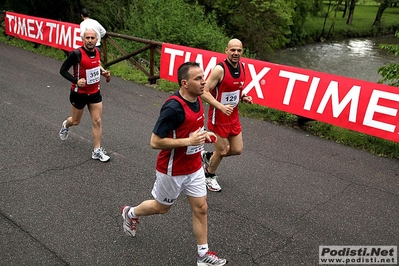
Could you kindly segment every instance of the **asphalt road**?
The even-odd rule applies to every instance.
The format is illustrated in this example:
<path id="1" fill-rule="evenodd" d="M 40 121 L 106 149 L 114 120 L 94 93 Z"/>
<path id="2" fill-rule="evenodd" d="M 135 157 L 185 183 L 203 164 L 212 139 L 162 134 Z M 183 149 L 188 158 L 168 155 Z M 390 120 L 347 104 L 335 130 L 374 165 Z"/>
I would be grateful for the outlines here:
<path id="1" fill-rule="evenodd" d="M 105 164 L 91 158 L 92 139 L 89 115 L 86 109 L 81 125 L 73 128 L 67 141 L 60 141 L 58 134 L 62 121 L 69 115 L 69 84 L 58 72 L 62 62 L 0 43 L 0 265 L 163 265 L 196 265 L 196 246 L 191 227 L 191 215 L 186 199 L 182 196 L 168 214 L 142 218 L 135 239 L 123 234 L 120 210 L 124 204 L 134 205 L 151 198 L 151 190 L 155 176 L 155 162 L 158 151 L 150 149 L 149 139 L 161 105 L 169 94 L 114 77 L 110 83 L 102 83 L 103 104 L 103 145 L 111 156 L 111 161 Z M 242 117 L 245 150 L 242 155 L 225 159 L 219 169 L 222 193 L 208 193 L 209 215 L 209 247 L 230 261 L 228 265 L 318 265 L 319 245 L 399 245 L 399 164 L 397 160 L 381 158 L 362 151 L 309 135 L 303 131 Z"/>

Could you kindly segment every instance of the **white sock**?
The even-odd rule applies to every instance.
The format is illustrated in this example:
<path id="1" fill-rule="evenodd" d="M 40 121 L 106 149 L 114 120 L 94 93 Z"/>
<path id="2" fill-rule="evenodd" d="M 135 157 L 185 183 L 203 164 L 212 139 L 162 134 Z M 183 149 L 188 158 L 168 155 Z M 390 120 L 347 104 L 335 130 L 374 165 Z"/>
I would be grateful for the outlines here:
<path id="1" fill-rule="evenodd" d="M 128 216 L 131 218 L 139 218 L 135 215 L 134 211 L 134 208 L 133 207 L 129 209 L 131 210 L 128 211 Z"/>
<path id="2" fill-rule="evenodd" d="M 203 256 L 209 251 L 208 244 L 205 244 L 201 245 L 197 245 L 198 253 L 198 254 L 201 258 Z"/>

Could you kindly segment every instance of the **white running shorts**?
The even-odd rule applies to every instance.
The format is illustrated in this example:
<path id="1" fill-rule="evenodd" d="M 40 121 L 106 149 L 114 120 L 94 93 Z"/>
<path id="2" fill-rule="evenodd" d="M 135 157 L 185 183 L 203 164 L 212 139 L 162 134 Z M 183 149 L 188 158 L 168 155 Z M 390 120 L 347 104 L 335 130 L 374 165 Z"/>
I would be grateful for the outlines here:
<path id="1" fill-rule="evenodd" d="M 152 192 L 153 197 L 160 203 L 166 205 L 172 205 L 177 199 L 181 193 L 185 194 L 186 196 L 199 197 L 203 197 L 207 195 L 207 191 L 206 187 L 204 171 L 202 167 L 199 170 L 191 174 L 186 175 L 174 176 L 170 176 L 162 173 L 156 170 L 156 180 L 153 187 Z"/>

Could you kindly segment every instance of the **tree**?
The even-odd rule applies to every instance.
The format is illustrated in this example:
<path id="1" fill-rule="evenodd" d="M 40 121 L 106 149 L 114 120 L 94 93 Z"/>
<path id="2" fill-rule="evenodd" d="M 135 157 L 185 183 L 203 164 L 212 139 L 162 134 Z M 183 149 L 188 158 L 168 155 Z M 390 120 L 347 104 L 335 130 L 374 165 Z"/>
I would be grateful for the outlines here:
<path id="1" fill-rule="evenodd" d="M 81 7 L 85 7 L 89 12 L 91 17 L 97 20 L 105 27 L 107 31 L 112 31 L 121 30 L 125 29 L 125 26 L 128 20 L 131 15 L 133 6 L 137 4 L 137 1 L 125 0 L 99 0 L 95 1 L 91 0 L 80 0 L 81 4 Z M 79 24 L 81 20 L 79 16 Z"/>
<path id="2" fill-rule="evenodd" d="M 323 27 L 321 33 L 319 37 L 321 38 L 319 39 L 323 39 L 326 36 L 324 36 L 326 24 L 329 16 L 330 14 L 334 9 L 333 10 L 332 0 L 329 0 L 329 1 L 328 5 L 327 10 L 324 17 Z M 333 22 L 332 27 L 334 27 L 335 20 L 335 16 Z M 330 30 L 331 32 L 331 27 Z M 329 33 L 330 35 L 330 32 Z"/>
<path id="3" fill-rule="evenodd" d="M 356 5 L 356 1 L 358 0 L 350 0 L 349 8 L 349 12 L 347 21 L 346 23 L 347 25 L 351 25 L 352 23 L 353 18 L 354 14 L 354 10 Z"/>
<path id="4" fill-rule="evenodd" d="M 345 0 L 344 10 L 343 13 L 342 18 L 345 18 L 346 14 L 348 9 L 349 3 L 350 0 Z"/>
<path id="5" fill-rule="evenodd" d="M 292 16 L 292 20 L 293 24 L 289 26 L 291 31 L 288 37 L 290 40 L 290 44 L 293 45 L 299 44 L 302 39 L 303 41 L 303 36 L 307 33 L 305 29 L 304 24 L 312 8 L 312 1 L 306 0 L 295 0 L 294 12 Z"/>
<path id="6" fill-rule="evenodd" d="M 249 49 L 257 58 L 266 59 L 273 49 L 281 48 L 288 44 L 293 33 L 290 28 L 297 23 L 302 23 L 302 19 L 299 19 L 303 14 L 302 8 L 295 10 L 298 6 L 302 6 L 303 2 L 313 2 L 310 0 L 219 0 L 185 0 L 185 2 L 192 4 L 197 3 L 204 7 L 206 13 L 215 12 L 219 26 L 223 27 L 227 36 L 235 37 L 241 39 L 245 47 Z M 298 20 L 294 21 L 297 17 Z"/>
<path id="7" fill-rule="evenodd" d="M 388 65 L 380 67 L 377 72 L 383 76 L 383 77 L 384 78 L 379 81 L 379 83 L 387 83 L 388 85 L 395 86 L 399 87 L 399 64 L 398 64 L 393 63 Z M 382 49 L 386 49 L 390 53 L 395 54 L 393 55 L 399 56 L 399 44 L 381 44 L 380 47 Z M 395 35 L 395 36 L 399 38 L 399 31 L 397 31 Z"/>
<path id="8" fill-rule="evenodd" d="M 337 3 L 334 9 L 335 10 L 334 15 L 331 26 L 330 27 L 328 32 L 327 37 L 330 37 L 332 34 L 334 30 L 335 26 L 335 25 L 337 14 L 340 8 L 340 6 L 342 2 L 342 0 L 341 1 L 337 1 Z"/>
<path id="9" fill-rule="evenodd" d="M 126 20 L 124 27 L 120 32 L 129 35 L 141 38 L 176 44 L 214 51 L 223 51 L 228 41 L 228 37 L 224 34 L 222 29 L 217 26 L 216 17 L 214 13 L 205 14 L 202 6 L 185 3 L 184 0 L 169 0 L 165 1 L 153 0 L 135 0 L 131 7 L 130 13 Z"/>
<path id="10" fill-rule="evenodd" d="M 311 13 L 314 17 L 315 16 L 321 12 L 322 12 L 324 4 L 323 2 L 325 1 L 322 0 L 314 0 L 310 2 L 312 3 L 311 7 Z"/>
<path id="11" fill-rule="evenodd" d="M 79 4 L 80 0 L 60 0 L 56 1 L 36 0 L 5 0 L 4 4 L 0 5 L 3 9 L 23 14 L 45 18 L 64 21 L 73 22 L 79 13 Z"/>
<path id="12" fill-rule="evenodd" d="M 383 13 L 384 13 L 385 9 L 391 5 L 391 2 L 393 2 L 393 0 L 382 0 L 382 1 L 379 6 L 379 8 L 377 12 L 376 17 L 373 23 L 373 26 L 380 26 Z"/>

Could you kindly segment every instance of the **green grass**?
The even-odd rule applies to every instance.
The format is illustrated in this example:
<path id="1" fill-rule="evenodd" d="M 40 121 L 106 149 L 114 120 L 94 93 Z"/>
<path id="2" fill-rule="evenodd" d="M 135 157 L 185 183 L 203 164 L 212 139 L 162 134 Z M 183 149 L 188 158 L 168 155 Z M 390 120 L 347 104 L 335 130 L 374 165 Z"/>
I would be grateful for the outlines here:
<path id="1" fill-rule="evenodd" d="M 351 26 L 346 24 L 348 13 L 348 11 L 344 19 L 343 17 L 342 19 L 343 11 L 338 11 L 335 20 L 334 28 L 332 32 L 331 38 L 335 39 L 351 37 L 367 37 L 382 34 L 392 33 L 399 28 L 399 7 L 390 7 L 385 10 L 382 17 L 380 27 L 376 27 L 372 25 L 375 19 L 378 9 L 378 5 L 356 5 L 354 12 L 354 15 Z M 310 18 L 306 21 L 304 26 L 307 30 L 308 35 L 314 37 L 319 37 L 322 31 L 325 18 L 324 14 L 319 16 Z M 330 12 L 324 29 L 325 35 L 328 33 L 331 26 L 333 24 L 335 12 Z M 324 11 L 327 12 L 327 6 Z"/>
<path id="2" fill-rule="evenodd" d="M 322 138 L 363 150 L 375 155 L 390 158 L 399 158 L 399 143 L 386 140 L 363 134 L 317 121 L 310 121 L 300 128 L 297 123 L 297 116 L 277 110 L 257 105 L 240 104 L 240 114 L 247 117 L 259 120 L 287 126 L 313 134 Z M 356 6 L 353 23 L 352 25 L 346 25 L 346 18 L 342 18 L 342 12 L 338 13 L 336 20 L 333 37 L 336 38 L 366 36 L 373 36 L 377 30 L 375 27 L 371 26 L 375 18 L 378 6 Z M 45 46 L 40 45 L 36 47 L 34 44 L 18 39 L 8 37 L 4 35 L 4 26 L 0 30 L 0 41 L 12 45 L 46 56 L 61 60 L 65 60 L 65 54 L 60 50 Z M 134 81 L 136 83 L 144 85 L 149 85 L 147 78 L 142 72 L 135 68 L 129 63 L 125 61 L 114 65 L 109 68 L 113 76 L 118 76 L 126 80 Z M 381 28 L 385 32 L 399 25 L 399 8 L 388 8 L 384 13 Z M 321 33 L 324 18 L 319 17 L 308 19 L 305 25 L 308 33 L 316 35 Z M 159 79 L 152 87 L 165 92 L 173 92 L 178 88 L 177 84 L 164 80 Z M 326 28 L 327 33 L 332 21 L 331 13 Z M 109 55 L 111 61 L 113 56 Z"/>
<path id="3" fill-rule="evenodd" d="M 297 116 L 292 114 L 269 108 L 257 105 L 240 104 L 240 114 L 246 117 L 252 118 L 264 121 L 268 121 L 277 124 L 283 125 L 310 133 L 324 139 L 326 139 L 349 146 L 366 151 L 372 154 L 383 157 L 399 159 L 399 143 L 375 137 L 332 125 L 317 121 L 312 121 L 308 122 L 303 126 L 299 126 L 297 122 Z"/>
<path id="4" fill-rule="evenodd" d="M 10 37 L 5 35 L 4 31 L 4 27 L 0 27 L 0 41 L 26 50 L 32 51 L 36 53 L 44 56 L 53 58 L 61 60 L 65 60 L 65 53 L 61 50 L 52 48 L 52 47 L 41 45 L 37 45 L 33 43 L 21 40 L 21 39 Z"/>

